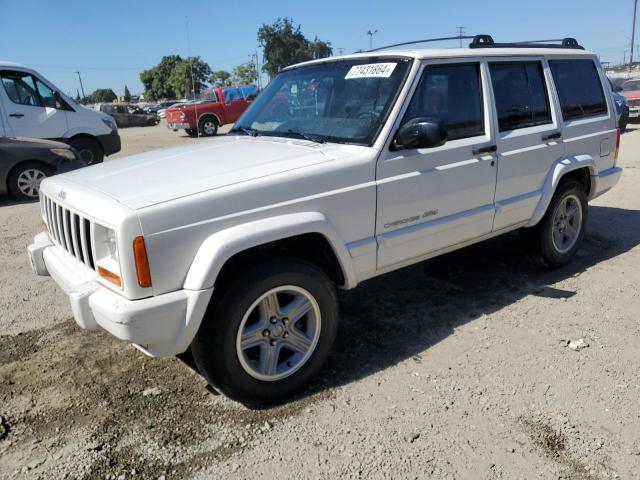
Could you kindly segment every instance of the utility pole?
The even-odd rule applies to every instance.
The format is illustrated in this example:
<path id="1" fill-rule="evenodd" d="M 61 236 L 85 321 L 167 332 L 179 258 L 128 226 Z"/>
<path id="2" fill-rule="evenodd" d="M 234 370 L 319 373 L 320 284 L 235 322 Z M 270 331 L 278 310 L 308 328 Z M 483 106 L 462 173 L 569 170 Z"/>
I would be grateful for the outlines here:
<path id="1" fill-rule="evenodd" d="M 629 70 L 631 71 L 633 67 L 634 46 L 635 40 L 636 15 L 637 7 L 637 0 L 634 0 L 633 17 L 632 29 L 631 44 L 630 56 L 629 65 Z"/>
<path id="2" fill-rule="evenodd" d="M 458 34 L 458 36 L 460 39 L 460 48 L 462 48 L 462 38 L 464 35 L 464 26 L 457 26 Z"/>
<path id="3" fill-rule="evenodd" d="M 338 52 L 340 56 L 343 55 L 344 49 L 343 47 L 337 47 Z"/>
<path id="4" fill-rule="evenodd" d="M 81 89 L 83 98 L 87 97 L 86 96 L 84 91 L 82 82 L 81 78 L 80 73 L 81 72 L 77 71 L 76 72 L 78 76 Z"/>
<path id="5" fill-rule="evenodd" d="M 378 32 L 377 28 L 376 30 L 368 30 L 367 33 L 370 37 L 370 50 L 373 50 L 373 36 Z"/>

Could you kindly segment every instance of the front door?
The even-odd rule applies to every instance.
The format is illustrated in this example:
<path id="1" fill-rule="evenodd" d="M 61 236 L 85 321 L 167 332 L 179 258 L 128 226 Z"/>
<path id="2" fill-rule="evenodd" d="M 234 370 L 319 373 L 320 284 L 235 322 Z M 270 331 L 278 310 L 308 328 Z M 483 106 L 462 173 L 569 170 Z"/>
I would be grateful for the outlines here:
<path id="1" fill-rule="evenodd" d="M 7 117 L 8 125 L 14 136 L 19 136 L 49 139 L 61 139 L 68 129 L 67 124 L 66 111 L 58 106 L 54 91 L 36 77 L 26 72 L 7 70 L 3 70 L 0 75 L 3 86 L 0 93 L 4 98 L 4 103 Z"/>
<path id="2" fill-rule="evenodd" d="M 223 93 L 226 116 L 226 123 L 234 123 L 242 114 L 248 105 L 242 94 L 241 90 L 238 88 L 224 88 L 222 92 Z"/>
<path id="3" fill-rule="evenodd" d="M 480 60 L 430 61 L 424 65 L 410 101 L 395 130 L 409 121 L 420 118 L 443 125 L 447 132 L 448 140 L 443 146 L 433 148 L 392 150 L 388 148 L 382 153 L 377 166 L 378 205 L 376 227 L 378 245 L 378 270 L 400 265 L 446 248 L 491 233 L 494 216 L 494 199 L 496 179 L 495 149 L 486 64 Z"/>

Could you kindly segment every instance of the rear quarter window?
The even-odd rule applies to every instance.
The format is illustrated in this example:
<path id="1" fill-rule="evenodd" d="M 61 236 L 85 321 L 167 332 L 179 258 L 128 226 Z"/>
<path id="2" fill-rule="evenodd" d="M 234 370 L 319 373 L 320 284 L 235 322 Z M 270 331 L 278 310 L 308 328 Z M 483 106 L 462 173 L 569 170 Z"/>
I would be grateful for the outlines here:
<path id="1" fill-rule="evenodd" d="M 600 115 L 606 115 L 608 111 L 601 80 L 593 60 L 576 60 L 550 60 L 549 64 L 557 91 L 562 111 L 563 119 L 568 120 Z"/>

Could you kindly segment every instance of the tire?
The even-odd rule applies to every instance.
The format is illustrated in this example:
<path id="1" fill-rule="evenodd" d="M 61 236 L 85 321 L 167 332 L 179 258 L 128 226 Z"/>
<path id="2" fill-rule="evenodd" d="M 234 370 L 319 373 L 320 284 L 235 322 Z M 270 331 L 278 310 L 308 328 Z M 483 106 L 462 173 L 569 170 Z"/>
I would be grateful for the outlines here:
<path id="1" fill-rule="evenodd" d="M 584 238 L 588 217 L 588 206 L 586 193 L 582 184 L 572 179 L 561 181 L 543 218 L 537 226 L 526 232 L 530 235 L 531 245 L 544 266 L 551 268 L 557 268 L 568 264 L 574 257 Z"/>
<path id="2" fill-rule="evenodd" d="M 80 158 L 85 161 L 89 165 L 91 165 L 103 162 L 104 158 L 104 153 L 100 144 L 96 141 L 92 139 L 83 137 L 72 140 L 69 144 L 72 147 L 78 152 Z"/>
<path id="3" fill-rule="evenodd" d="M 229 284 L 217 299 L 213 301 L 191 346 L 193 357 L 199 371 L 214 387 L 232 399 L 251 407 L 262 407 L 280 402 L 305 385 L 316 374 L 327 359 L 335 339 L 338 322 L 338 304 L 334 285 L 321 269 L 308 262 L 293 258 L 284 258 L 270 261 L 257 265 Z M 286 319 L 286 310 L 297 304 L 306 306 L 310 309 L 297 319 Z M 242 340 L 240 333 L 241 326 L 247 336 L 247 340 Z M 289 345 L 297 346 L 298 352 L 288 349 Z M 272 308 L 274 297 L 280 306 Z M 275 362 L 268 362 L 269 358 L 275 358 Z"/>
<path id="4" fill-rule="evenodd" d="M 39 185 L 42 180 L 52 174 L 52 170 L 48 167 L 42 164 L 35 162 L 26 162 L 19 165 L 12 170 L 8 178 L 8 188 L 13 197 L 20 200 L 34 200 L 38 199 L 39 193 Z"/>
<path id="5" fill-rule="evenodd" d="M 189 137 L 194 138 L 198 137 L 198 133 L 197 129 L 185 129 L 185 131 Z"/>
<path id="6" fill-rule="evenodd" d="M 217 122 L 214 117 L 205 117 L 200 120 L 198 125 L 200 136 L 208 137 L 211 136 L 215 136 L 217 133 L 218 126 Z"/>

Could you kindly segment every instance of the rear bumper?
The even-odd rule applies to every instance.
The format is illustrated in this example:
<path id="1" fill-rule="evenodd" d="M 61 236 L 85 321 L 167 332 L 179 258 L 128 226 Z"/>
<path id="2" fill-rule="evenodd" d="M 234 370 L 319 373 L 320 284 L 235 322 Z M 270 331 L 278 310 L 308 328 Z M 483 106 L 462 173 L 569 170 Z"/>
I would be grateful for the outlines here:
<path id="1" fill-rule="evenodd" d="M 103 148 L 104 152 L 106 156 L 119 152 L 121 149 L 121 140 L 117 130 L 113 130 L 110 134 L 102 135 L 98 135 L 97 138 L 100 142 Z"/>
<path id="2" fill-rule="evenodd" d="M 615 186 L 618 182 L 622 174 L 623 169 L 617 166 L 606 170 L 601 171 L 598 175 L 595 176 L 595 192 L 591 199 L 595 198 L 605 193 Z"/>
<path id="3" fill-rule="evenodd" d="M 103 287 L 95 280 L 93 272 L 63 250 L 53 244 L 46 233 L 41 233 L 34 238 L 34 243 L 27 248 L 33 271 L 40 275 L 50 275 L 68 296 L 75 321 L 81 328 L 89 330 L 104 330 L 122 340 L 131 343 L 150 356 L 171 356 L 184 352 L 190 344 L 198 329 L 210 299 L 213 289 L 201 290 L 182 290 L 138 300 L 129 300 Z"/>
<path id="4" fill-rule="evenodd" d="M 176 123 L 167 121 L 167 128 L 174 130 L 183 129 L 189 129 L 193 128 L 189 123 L 183 122 L 178 122 Z"/>

